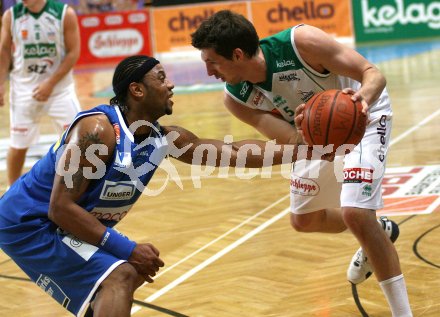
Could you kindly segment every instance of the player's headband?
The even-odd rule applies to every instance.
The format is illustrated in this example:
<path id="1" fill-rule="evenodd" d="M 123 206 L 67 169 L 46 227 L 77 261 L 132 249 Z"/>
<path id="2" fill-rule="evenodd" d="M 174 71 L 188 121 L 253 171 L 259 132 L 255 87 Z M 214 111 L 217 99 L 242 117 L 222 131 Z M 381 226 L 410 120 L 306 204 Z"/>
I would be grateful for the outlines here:
<path id="1" fill-rule="evenodd" d="M 154 67 L 161 62 L 152 57 L 148 57 L 146 61 L 136 69 L 133 73 L 128 76 L 123 80 L 115 85 L 113 85 L 113 90 L 116 95 L 117 96 L 126 91 L 131 82 L 139 82 L 143 76 L 147 73 Z"/>

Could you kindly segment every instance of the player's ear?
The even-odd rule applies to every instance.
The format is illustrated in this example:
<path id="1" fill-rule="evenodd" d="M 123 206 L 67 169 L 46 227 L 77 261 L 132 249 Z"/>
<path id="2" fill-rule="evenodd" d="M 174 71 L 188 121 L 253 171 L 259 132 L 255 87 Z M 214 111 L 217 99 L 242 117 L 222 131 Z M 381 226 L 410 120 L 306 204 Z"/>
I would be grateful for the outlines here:
<path id="1" fill-rule="evenodd" d="M 136 97 L 143 97 L 141 96 L 145 93 L 144 92 L 142 89 L 140 84 L 135 82 L 131 82 L 129 86 L 129 90 L 132 95 Z"/>
<path id="2" fill-rule="evenodd" d="M 242 60 L 245 54 L 244 53 L 241 48 L 235 48 L 233 51 L 232 55 L 232 59 L 235 61 Z"/>

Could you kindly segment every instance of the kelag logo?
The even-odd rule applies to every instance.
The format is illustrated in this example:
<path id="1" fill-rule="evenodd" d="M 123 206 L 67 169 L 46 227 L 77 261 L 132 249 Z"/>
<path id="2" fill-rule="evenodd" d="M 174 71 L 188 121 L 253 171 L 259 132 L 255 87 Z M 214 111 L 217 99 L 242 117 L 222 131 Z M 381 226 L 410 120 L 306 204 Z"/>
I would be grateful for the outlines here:
<path id="1" fill-rule="evenodd" d="M 409 4 L 405 4 L 404 0 L 395 0 L 394 4 L 390 5 L 374 6 L 376 5 L 369 6 L 368 0 L 362 0 L 363 22 L 364 27 L 377 26 L 390 26 L 399 23 L 403 25 L 410 24 L 426 24 L 433 29 L 440 29 L 440 2 L 437 1 L 430 3 L 417 2 Z"/>
<path id="2" fill-rule="evenodd" d="M 437 36 L 440 28 L 440 1 L 426 0 L 385 0 L 379 1 L 367 0 L 355 1 L 353 0 L 354 24 L 356 32 L 356 41 L 360 42 L 365 41 L 373 41 L 395 39 L 407 39 L 421 37 Z"/>
<path id="3" fill-rule="evenodd" d="M 56 47 L 54 43 L 41 43 L 37 44 L 25 44 L 24 47 L 24 59 L 31 58 L 54 57 L 57 55 Z"/>

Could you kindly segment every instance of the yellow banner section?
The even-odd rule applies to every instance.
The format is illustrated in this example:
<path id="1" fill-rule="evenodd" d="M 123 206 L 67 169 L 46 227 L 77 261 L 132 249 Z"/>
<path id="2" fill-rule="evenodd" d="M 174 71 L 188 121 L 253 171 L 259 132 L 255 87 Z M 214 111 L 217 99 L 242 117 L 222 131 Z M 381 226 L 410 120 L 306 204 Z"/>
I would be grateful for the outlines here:
<path id="1" fill-rule="evenodd" d="M 342 37 L 346 37 L 353 36 L 351 23 L 350 0 L 302 0 L 298 1 L 286 0 L 275 1 L 271 0 L 266 1 L 250 1 L 252 12 L 252 19 L 260 38 L 266 37 L 298 24 L 307 24 L 315 26 L 335 36 Z"/>
<path id="2" fill-rule="evenodd" d="M 351 5 L 350 0 L 255 0 L 253 1 L 242 1 L 200 4 L 196 5 L 187 5 L 156 8 L 151 9 L 153 24 L 151 28 L 154 53 L 160 53 L 192 49 L 190 35 L 195 31 L 202 21 L 221 10 L 228 9 L 243 15 L 253 22 L 261 39 L 298 24 L 304 23 L 315 26 L 337 37 L 353 37 L 351 21 Z"/>
<path id="3" fill-rule="evenodd" d="M 154 51 L 158 53 L 183 50 L 192 48 L 191 43 L 191 33 L 195 32 L 200 23 L 218 11 L 228 9 L 248 17 L 247 10 L 247 5 L 245 1 L 239 2 L 215 4 L 205 4 L 186 6 L 177 6 L 162 8 L 152 8 L 153 21 L 152 34 Z"/>

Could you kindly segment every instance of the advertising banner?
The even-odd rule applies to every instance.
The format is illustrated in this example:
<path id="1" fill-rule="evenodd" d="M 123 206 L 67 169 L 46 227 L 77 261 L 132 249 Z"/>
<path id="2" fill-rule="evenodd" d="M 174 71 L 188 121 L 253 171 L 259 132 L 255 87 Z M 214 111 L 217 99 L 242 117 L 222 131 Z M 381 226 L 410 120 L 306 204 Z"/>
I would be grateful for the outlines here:
<path id="1" fill-rule="evenodd" d="M 152 38 L 154 50 L 157 53 L 176 51 L 188 49 L 193 49 L 191 45 L 191 33 L 195 32 L 201 22 L 212 15 L 216 12 L 221 10 L 228 9 L 241 14 L 247 17 L 247 6 L 245 2 L 224 2 L 216 4 L 207 4 L 193 5 L 177 6 L 158 8 L 152 8 L 151 10 L 155 31 Z"/>
<path id="2" fill-rule="evenodd" d="M 94 14 L 78 16 L 81 35 L 81 52 L 78 64 L 104 63 L 113 62 L 117 62 L 128 56 L 139 54 L 151 55 L 150 33 L 149 26 L 149 12 L 145 10 L 139 10 L 137 11 L 129 11 Z"/>
<path id="3" fill-rule="evenodd" d="M 266 1 L 250 1 L 252 12 L 252 19 L 260 38 L 266 37 L 298 24 L 307 24 L 315 26 L 335 36 L 342 37 L 349 37 L 353 36 L 351 21 L 350 0 L 325 0 L 303 1 L 281 0 L 278 1 L 268 0 Z"/>
<path id="4" fill-rule="evenodd" d="M 383 0 L 379 1 L 369 0 L 352 0 L 354 25 L 356 42 L 361 42 L 391 40 L 406 39 L 421 37 L 440 36 L 440 1 L 426 0 Z"/>

